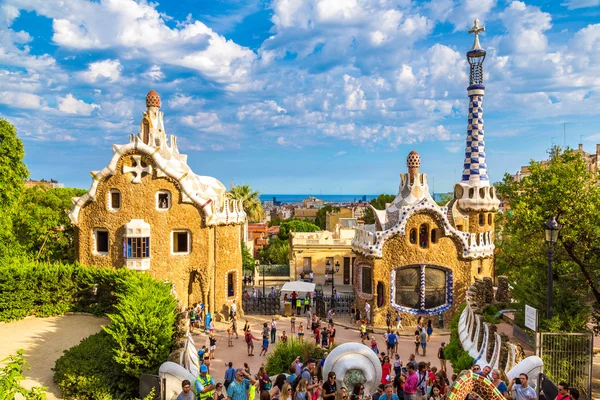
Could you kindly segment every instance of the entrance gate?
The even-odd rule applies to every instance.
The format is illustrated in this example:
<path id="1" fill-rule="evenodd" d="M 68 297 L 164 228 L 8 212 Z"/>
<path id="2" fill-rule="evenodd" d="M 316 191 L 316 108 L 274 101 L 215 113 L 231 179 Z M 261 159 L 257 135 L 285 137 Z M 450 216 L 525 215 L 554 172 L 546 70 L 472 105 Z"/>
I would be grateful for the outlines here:
<path id="1" fill-rule="evenodd" d="M 538 335 L 536 353 L 544 361 L 544 375 L 556 384 L 563 381 L 568 382 L 570 387 L 578 388 L 583 398 L 591 399 L 593 352 L 593 335 L 591 332 L 581 333 L 558 333 L 540 332 Z"/>

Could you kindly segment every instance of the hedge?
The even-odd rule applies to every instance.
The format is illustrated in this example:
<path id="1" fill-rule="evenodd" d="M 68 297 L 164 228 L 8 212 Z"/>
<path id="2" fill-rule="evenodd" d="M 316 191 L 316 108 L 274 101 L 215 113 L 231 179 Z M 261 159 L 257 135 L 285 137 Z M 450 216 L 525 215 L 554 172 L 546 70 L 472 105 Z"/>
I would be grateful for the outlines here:
<path id="1" fill-rule="evenodd" d="M 297 340 L 289 337 L 287 342 L 278 341 L 272 353 L 267 356 L 267 362 L 265 366 L 267 373 L 273 375 L 283 373 L 288 373 L 292 363 L 299 355 L 303 363 L 308 358 L 321 359 L 326 351 L 330 351 L 316 346 L 312 340 L 305 341 L 301 343 Z"/>
<path id="2" fill-rule="evenodd" d="M 459 308 L 450 325 L 451 336 L 449 341 L 444 350 L 445 359 L 449 360 L 455 373 L 458 374 L 463 370 L 470 369 L 474 363 L 474 359 L 463 349 L 458 332 L 458 323 L 462 312 L 466 306 L 466 303 L 459 307 Z"/>

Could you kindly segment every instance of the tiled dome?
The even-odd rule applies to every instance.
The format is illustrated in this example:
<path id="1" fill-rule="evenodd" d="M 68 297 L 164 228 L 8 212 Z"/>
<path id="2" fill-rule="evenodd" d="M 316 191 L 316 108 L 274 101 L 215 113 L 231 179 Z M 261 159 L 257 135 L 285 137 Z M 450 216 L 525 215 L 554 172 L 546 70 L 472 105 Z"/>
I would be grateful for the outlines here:
<path id="1" fill-rule="evenodd" d="M 160 107 L 161 103 L 160 97 L 156 91 L 152 89 L 148 93 L 146 97 L 146 106 L 149 107 Z"/>
<path id="2" fill-rule="evenodd" d="M 419 168 L 420 164 L 420 157 L 419 155 L 416 151 L 412 150 L 407 157 L 407 167 L 410 168 Z"/>

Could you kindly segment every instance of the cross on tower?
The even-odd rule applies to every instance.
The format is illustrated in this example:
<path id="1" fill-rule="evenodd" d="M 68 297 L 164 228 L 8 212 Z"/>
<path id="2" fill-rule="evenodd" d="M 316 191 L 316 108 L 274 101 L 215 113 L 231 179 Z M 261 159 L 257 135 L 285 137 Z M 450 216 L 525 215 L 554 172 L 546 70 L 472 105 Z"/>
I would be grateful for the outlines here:
<path id="1" fill-rule="evenodd" d="M 146 172 L 148 174 L 152 174 L 152 168 L 149 164 L 145 167 L 142 166 L 141 156 L 135 154 L 132 158 L 135 164 L 134 168 L 123 165 L 123 173 L 125 174 L 131 172 L 134 174 L 134 178 L 131 183 L 141 183 L 142 173 Z"/>
<path id="2" fill-rule="evenodd" d="M 474 24 L 474 26 L 469 30 L 468 31 L 469 34 L 474 34 L 474 41 L 472 49 L 482 49 L 481 45 L 480 45 L 478 37 L 480 33 L 485 31 L 485 27 L 483 26 L 479 27 L 479 19 L 475 19 Z"/>

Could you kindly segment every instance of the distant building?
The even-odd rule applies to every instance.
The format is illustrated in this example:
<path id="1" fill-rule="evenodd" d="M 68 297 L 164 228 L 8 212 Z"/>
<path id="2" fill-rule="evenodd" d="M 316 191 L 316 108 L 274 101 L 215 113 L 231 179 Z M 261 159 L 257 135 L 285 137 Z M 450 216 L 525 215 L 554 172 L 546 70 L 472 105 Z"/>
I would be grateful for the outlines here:
<path id="1" fill-rule="evenodd" d="M 46 187 L 51 188 L 64 188 L 64 184 L 60 183 L 54 179 L 50 179 L 50 181 L 46 181 L 43 177 L 40 181 L 38 181 L 30 179 L 29 180 L 24 182 L 25 187 L 29 187 L 27 188 L 38 186 Z"/>
<path id="2" fill-rule="evenodd" d="M 264 222 L 262 223 L 252 223 L 248 224 L 248 239 L 253 242 L 253 255 L 255 258 L 259 255 L 262 248 L 269 244 L 268 223 Z"/>
<path id="3" fill-rule="evenodd" d="M 305 220 L 303 219 L 309 220 L 313 222 L 316 220 L 316 216 L 319 209 L 315 208 L 310 208 L 298 207 L 293 210 L 294 214 L 294 218 Z"/>
<path id="4" fill-rule="evenodd" d="M 325 203 L 325 201 L 321 199 L 318 199 L 312 196 L 310 197 L 302 200 L 302 204 L 303 208 L 320 208 L 324 207 Z"/>
<path id="5" fill-rule="evenodd" d="M 336 225 L 338 225 L 341 219 L 354 219 L 354 214 L 352 209 L 348 208 L 340 208 L 340 210 L 332 212 L 327 212 L 326 217 L 326 230 L 333 231 Z"/>

